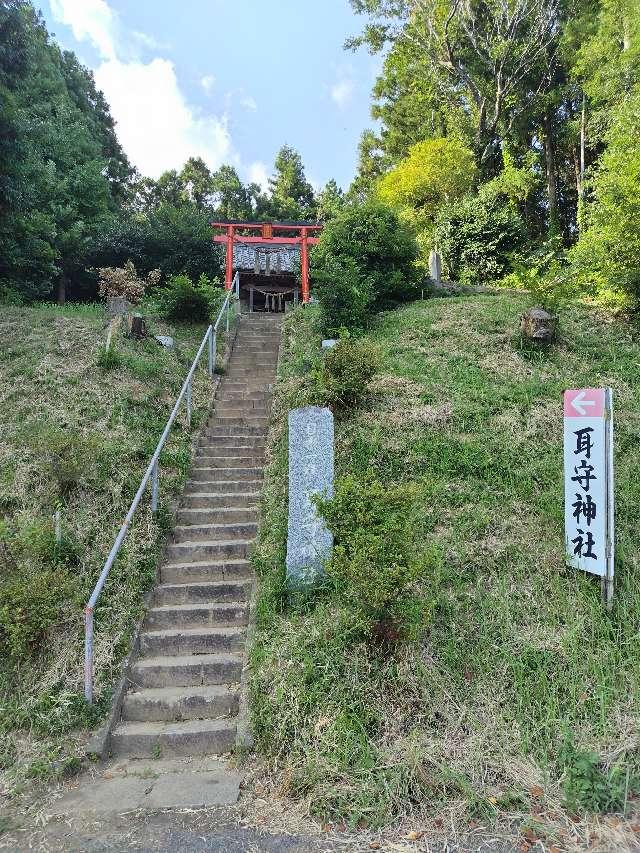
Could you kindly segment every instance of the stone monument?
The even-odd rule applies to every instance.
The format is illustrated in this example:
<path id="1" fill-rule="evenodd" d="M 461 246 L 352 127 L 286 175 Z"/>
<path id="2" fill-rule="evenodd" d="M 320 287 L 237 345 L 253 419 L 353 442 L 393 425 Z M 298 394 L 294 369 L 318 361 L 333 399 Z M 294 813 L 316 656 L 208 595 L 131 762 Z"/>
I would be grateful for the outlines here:
<path id="1" fill-rule="evenodd" d="M 437 251 L 431 250 L 429 257 L 429 265 L 430 277 L 437 286 L 441 285 L 441 256 Z"/>
<path id="2" fill-rule="evenodd" d="M 334 460 L 334 429 L 333 416 L 330 409 L 314 406 L 291 410 L 289 414 L 289 504 L 286 568 L 287 584 L 290 589 L 308 588 L 322 576 L 325 562 L 330 556 L 333 543 L 333 537 L 311 500 L 313 494 L 328 498 L 333 496 Z"/>

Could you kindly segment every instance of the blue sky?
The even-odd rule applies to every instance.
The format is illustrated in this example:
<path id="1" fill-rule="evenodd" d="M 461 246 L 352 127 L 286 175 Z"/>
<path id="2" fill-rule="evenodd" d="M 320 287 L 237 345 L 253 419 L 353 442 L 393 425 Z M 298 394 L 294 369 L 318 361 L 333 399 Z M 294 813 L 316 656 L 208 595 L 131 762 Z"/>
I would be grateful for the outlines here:
<path id="1" fill-rule="evenodd" d="M 346 38 L 359 32 L 364 22 L 354 15 L 347 0 L 270 0 L 117 0 L 42 0 L 40 6 L 49 29 L 63 47 L 74 50 L 82 62 L 93 70 L 99 87 L 104 91 L 117 124 L 118 135 L 130 159 L 143 173 L 156 178 L 163 170 L 180 167 L 189 155 L 201 155 L 213 169 L 225 161 L 235 165 L 243 179 L 265 182 L 279 147 L 286 142 L 301 152 L 309 180 L 318 187 L 333 177 L 346 189 L 354 175 L 360 132 L 372 123 L 369 114 L 370 92 L 381 61 L 362 50 L 356 54 L 342 50 Z"/>

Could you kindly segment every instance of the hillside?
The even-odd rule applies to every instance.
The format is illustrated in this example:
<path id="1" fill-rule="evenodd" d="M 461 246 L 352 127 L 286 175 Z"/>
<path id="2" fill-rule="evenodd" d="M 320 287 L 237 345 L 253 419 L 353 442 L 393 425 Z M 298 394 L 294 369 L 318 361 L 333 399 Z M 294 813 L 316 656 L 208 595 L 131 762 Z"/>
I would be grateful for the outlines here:
<path id="1" fill-rule="evenodd" d="M 261 578 L 257 636 L 253 654 L 253 715 L 258 747 L 278 771 L 279 791 L 303 803 L 314 816 L 355 826 L 383 826 L 404 821 L 433 835 L 500 823 L 527 849 L 538 838 L 566 849 L 594 836 L 608 849 L 622 849 L 633 837 L 628 823 L 596 815 L 627 810 L 640 784 L 637 727 L 640 651 L 637 640 L 638 586 L 637 507 L 640 502 L 640 348 L 630 328 L 579 306 L 561 313 L 559 342 L 547 352 L 531 351 L 520 339 L 517 321 L 529 303 L 526 295 L 500 292 L 417 301 L 377 317 L 367 337 L 380 348 L 382 365 L 362 406 L 336 420 L 336 475 L 374 476 L 388 487 L 414 482 L 418 501 L 414 548 L 439 555 L 418 590 L 429 618 L 420 642 L 401 642 L 391 655 L 382 653 L 357 631 L 343 598 L 330 586 L 301 606 L 286 606 L 283 571 L 286 542 L 286 416 L 288 408 L 312 399 L 320 343 L 311 309 L 289 315 L 274 411 L 276 419 L 263 504 L 265 521 L 255 564 Z M 610 616 L 601 607 L 599 583 L 564 568 L 561 392 L 565 387 L 608 385 L 614 389 L 617 522 L 616 602 Z"/>
<path id="2" fill-rule="evenodd" d="M 97 706 L 90 712 L 83 700 L 83 627 L 82 612 L 169 415 L 206 327 L 198 325 L 171 326 L 152 318 L 150 331 L 175 336 L 175 348 L 166 350 L 151 338 L 140 343 L 117 336 L 108 362 L 100 352 L 106 337 L 103 307 L 95 305 L 59 307 L 42 305 L 30 307 L 3 307 L 0 319 L 0 434 L 0 769 L 10 772 L 9 787 L 16 779 L 60 774 L 77 763 L 74 729 L 94 725 L 107 708 L 119 664 L 127 650 L 131 628 L 142 607 L 142 593 L 154 582 L 156 559 L 166 534 L 171 496 L 179 491 L 191 462 L 191 435 L 181 413 L 161 460 L 160 510 L 155 521 L 142 505 L 97 607 L 95 661 Z M 209 404 L 209 382 L 204 367 L 196 375 L 192 429 L 196 429 Z M 62 542 L 55 543 L 53 517 L 57 507 L 61 510 Z"/>

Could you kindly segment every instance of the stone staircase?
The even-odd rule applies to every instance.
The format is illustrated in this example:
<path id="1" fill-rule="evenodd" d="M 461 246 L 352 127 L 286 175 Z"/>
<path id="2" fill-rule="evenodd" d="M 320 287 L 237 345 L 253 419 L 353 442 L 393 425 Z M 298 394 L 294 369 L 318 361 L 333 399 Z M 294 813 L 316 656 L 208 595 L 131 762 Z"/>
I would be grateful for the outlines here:
<path id="1" fill-rule="evenodd" d="M 215 411 L 201 434 L 197 454 L 177 515 L 173 540 L 167 547 L 160 577 L 142 628 L 139 653 L 130 670 L 130 685 L 122 704 L 121 719 L 111 732 L 110 747 L 114 755 L 136 758 L 153 757 L 200 756 L 228 752 L 235 747 L 246 634 L 253 580 L 248 554 L 258 529 L 258 505 L 272 384 L 275 378 L 281 326 L 280 315 L 243 315 L 238 336 L 216 398 Z"/>

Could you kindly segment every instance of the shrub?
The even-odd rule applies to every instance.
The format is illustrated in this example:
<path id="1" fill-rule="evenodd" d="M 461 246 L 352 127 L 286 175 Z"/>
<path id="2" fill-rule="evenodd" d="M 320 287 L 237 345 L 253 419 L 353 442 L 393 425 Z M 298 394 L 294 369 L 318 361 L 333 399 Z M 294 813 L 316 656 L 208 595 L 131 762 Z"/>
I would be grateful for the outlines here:
<path id="1" fill-rule="evenodd" d="M 426 579 L 436 565 L 435 553 L 424 557 L 417 557 L 414 539 L 415 507 L 417 503 L 418 487 L 414 485 L 401 485 L 390 487 L 373 478 L 359 480 L 349 474 L 337 483 L 334 497 L 330 501 L 315 497 L 315 503 L 336 538 L 333 553 L 327 567 L 327 574 L 339 596 L 352 608 L 357 619 L 370 626 L 375 636 L 381 639 L 392 641 L 423 626 L 429 605 L 424 596 L 417 597 L 414 587 L 419 580 Z"/>
<path id="2" fill-rule="evenodd" d="M 368 314 L 395 302 L 413 298 L 417 293 L 418 272 L 415 266 L 418 250 L 414 232 L 407 224 L 402 222 L 395 211 L 378 201 L 371 200 L 362 205 L 348 205 L 326 225 L 311 255 L 314 277 L 319 281 L 315 291 L 321 305 L 326 331 L 335 331 L 336 323 L 352 311 L 355 328 L 360 327 Z"/>
<path id="3" fill-rule="evenodd" d="M 41 458 L 42 469 L 50 481 L 55 482 L 60 499 L 64 498 L 87 478 L 94 466 L 96 443 L 93 438 L 89 438 L 76 431 L 52 426 L 39 432 L 35 440 L 35 444 Z M 113 350 L 109 350 L 105 355 L 110 356 Z"/>
<path id="4" fill-rule="evenodd" d="M 454 137 L 427 139 L 409 147 L 408 156 L 381 178 L 377 191 L 381 200 L 402 211 L 405 216 L 430 236 L 437 211 L 446 203 L 461 197 L 470 191 L 475 180 L 477 171 L 473 152 L 459 140 Z"/>
<path id="5" fill-rule="evenodd" d="M 191 205 L 176 207 L 165 203 L 157 209 L 147 213 L 124 217 L 114 222 L 95 247 L 88 263 L 93 266 L 121 266 L 130 258 L 144 274 L 156 269 L 160 270 L 163 282 L 173 275 L 185 274 L 195 281 L 203 271 L 210 279 L 219 276 L 221 272 L 222 249 L 211 240 L 210 214 Z"/>
<path id="6" fill-rule="evenodd" d="M 160 278 L 160 270 L 153 270 L 148 273 L 145 279 L 139 277 L 132 261 L 128 260 L 122 268 L 106 267 L 98 269 L 99 283 L 99 296 L 104 297 L 123 297 L 133 304 L 139 303 L 147 289 L 156 286 Z"/>
<path id="7" fill-rule="evenodd" d="M 375 298 L 374 284 L 371 278 L 361 273 L 352 258 L 346 258 L 341 262 L 332 257 L 327 259 L 324 269 L 316 272 L 314 279 L 314 294 L 320 304 L 320 319 L 321 327 L 327 335 L 336 335 L 343 328 L 356 332 L 361 331 L 366 327 Z"/>
<path id="8" fill-rule="evenodd" d="M 53 568 L 42 568 L 31 571 L 24 571 L 0 585 L 0 640 L 10 658 L 16 661 L 33 653 L 42 643 L 49 628 L 60 622 L 62 604 L 71 595 L 73 587 L 73 579 L 67 571 L 57 566 Z"/>
<path id="9" fill-rule="evenodd" d="M 201 274 L 196 284 L 186 275 L 177 275 L 170 278 L 167 285 L 158 295 L 158 302 L 161 314 L 166 320 L 208 321 L 220 306 L 224 298 L 224 291 L 219 287 L 217 282 L 210 281 L 205 274 Z"/>
<path id="10" fill-rule="evenodd" d="M 446 274 L 452 279 L 464 284 L 492 282 L 503 277 L 511 269 L 511 256 L 523 245 L 525 238 L 524 224 L 513 206 L 487 194 L 479 197 L 468 196 L 460 201 L 448 205 L 440 211 L 434 233 L 434 241 L 441 253 Z"/>
<path id="11" fill-rule="evenodd" d="M 319 373 L 318 379 L 321 401 L 336 411 L 345 411 L 355 408 L 366 393 L 368 383 L 376 372 L 379 365 L 379 349 L 368 340 L 360 340 L 347 336 L 340 339 L 336 345 L 327 353 Z"/>
<path id="12" fill-rule="evenodd" d="M 594 812 L 617 812 L 624 809 L 627 795 L 637 789 L 640 780 L 635 776 L 627 776 L 626 761 L 607 768 L 598 755 L 590 751 L 580 749 L 575 746 L 572 739 L 568 737 L 559 752 L 558 757 L 560 768 L 563 773 L 563 786 L 566 804 L 570 809 Z"/>
<path id="13" fill-rule="evenodd" d="M 610 126 L 606 136 L 607 146 L 591 178 L 589 188 L 592 201 L 584 213 L 580 238 L 568 255 L 572 264 L 571 273 L 586 293 L 594 294 L 604 304 L 637 311 L 640 306 L 640 236 L 638 225 L 640 218 L 640 147 L 637 142 L 640 132 L 640 84 L 636 86 L 612 113 Z"/>

